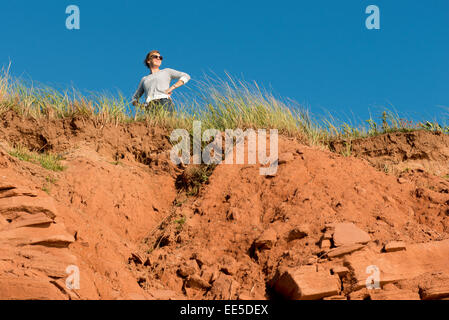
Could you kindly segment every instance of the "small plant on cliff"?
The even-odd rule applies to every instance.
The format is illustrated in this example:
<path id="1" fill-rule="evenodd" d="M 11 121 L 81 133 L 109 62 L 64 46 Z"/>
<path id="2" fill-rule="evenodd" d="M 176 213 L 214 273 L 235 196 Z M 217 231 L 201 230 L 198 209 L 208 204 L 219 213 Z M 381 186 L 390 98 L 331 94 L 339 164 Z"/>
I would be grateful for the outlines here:
<path id="1" fill-rule="evenodd" d="M 176 228 L 178 232 L 182 230 L 182 228 L 186 221 L 186 217 L 184 215 L 179 219 L 174 221 L 175 224 L 177 224 L 177 227 Z"/>
<path id="2" fill-rule="evenodd" d="M 426 121 L 425 123 L 421 123 L 420 126 L 422 128 L 426 130 L 431 131 L 445 133 L 449 133 L 449 126 L 445 126 L 441 125 L 437 122 L 432 122 Z"/>
<path id="3" fill-rule="evenodd" d="M 196 196 L 199 192 L 201 185 L 208 182 L 209 178 L 213 171 L 216 165 L 207 165 L 201 164 L 203 165 L 194 165 L 187 167 L 181 175 L 179 175 L 176 181 L 176 186 L 178 189 L 186 191 L 187 195 L 192 196 Z"/>
<path id="4" fill-rule="evenodd" d="M 347 142 L 349 141 L 345 141 L 343 142 L 344 146 L 344 150 L 341 151 L 341 154 L 346 157 L 347 157 L 351 156 L 352 150 L 352 145 L 351 141 Z"/>
<path id="5" fill-rule="evenodd" d="M 123 163 L 119 160 L 115 160 L 117 161 L 108 162 L 113 165 L 117 166 L 121 165 L 119 166 L 123 166 Z"/>
<path id="6" fill-rule="evenodd" d="M 43 168 L 54 171 L 62 171 L 66 168 L 59 161 L 63 160 L 61 156 L 53 154 L 47 153 L 39 153 L 30 151 L 22 145 L 17 145 L 16 147 L 9 151 L 10 155 L 19 159 L 25 161 L 37 164 L 40 164 Z"/>
<path id="7" fill-rule="evenodd" d="M 50 194 L 52 185 L 56 183 L 57 179 L 53 177 L 47 176 L 46 177 L 46 182 L 42 188 L 42 190 L 48 194 Z"/>

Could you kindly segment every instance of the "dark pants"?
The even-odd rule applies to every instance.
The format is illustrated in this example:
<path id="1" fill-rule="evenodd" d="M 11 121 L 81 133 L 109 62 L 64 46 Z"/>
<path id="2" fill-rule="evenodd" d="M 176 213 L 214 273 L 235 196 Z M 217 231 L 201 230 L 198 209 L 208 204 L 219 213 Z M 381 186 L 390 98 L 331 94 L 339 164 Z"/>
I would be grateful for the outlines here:
<path id="1" fill-rule="evenodd" d="M 165 110 L 169 112 L 174 112 L 174 104 L 171 99 L 167 98 L 163 98 L 159 99 L 156 99 L 151 101 L 147 104 L 145 104 L 145 108 L 148 112 L 149 111 Z"/>

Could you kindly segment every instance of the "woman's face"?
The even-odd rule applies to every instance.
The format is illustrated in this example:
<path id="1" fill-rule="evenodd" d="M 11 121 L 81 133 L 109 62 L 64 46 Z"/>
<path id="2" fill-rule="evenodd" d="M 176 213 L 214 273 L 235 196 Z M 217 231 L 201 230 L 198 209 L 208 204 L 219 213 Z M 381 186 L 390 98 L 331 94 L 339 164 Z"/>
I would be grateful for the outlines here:
<path id="1" fill-rule="evenodd" d="M 149 59 L 150 66 L 155 67 L 160 67 L 162 63 L 162 59 L 160 54 L 156 53 L 152 54 Z"/>

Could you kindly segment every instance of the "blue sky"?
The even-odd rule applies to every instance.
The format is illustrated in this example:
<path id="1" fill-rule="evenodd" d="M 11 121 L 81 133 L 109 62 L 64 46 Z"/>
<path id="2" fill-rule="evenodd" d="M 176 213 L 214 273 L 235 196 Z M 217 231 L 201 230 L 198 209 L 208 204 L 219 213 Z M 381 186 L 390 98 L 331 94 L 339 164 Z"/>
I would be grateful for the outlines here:
<path id="1" fill-rule="evenodd" d="M 53 1 L 4 1 L 0 13 L 0 63 L 6 65 L 12 60 L 12 75 L 29 77 L 43 83 L 60 87 L 74 86 L 82 90 L 113 91 L 119 90 L 129 97 L 134 92 L 141 77 L 149 73 L 141 61 L 150 49 L 159 49 L 164 57 L 163 66 L 187 72 L 195 79 L 201 78 L 203 73 L 211 70 L 221 76 L 227 71 L 232 75 L 272 89 L 276 95 L 287 97 L 307 106 L 314 113 L 320 113 L 324 108 L 343 118 L 357 118 L 366 119 L 370 110 L 374 114 L 381 106 L 393 106 L 396 110 L 411 117 L 441 118 L 449 112 L 449 88 L 449 0 L 415 1 L 398 0 L 292 1 L 107 1 Z M 79 6 L 81 13 L 81 30 L 69 30 L 65 28 L 66 7 L 72 4 Z M 380 30 L 366 30 L 366 7 L 373 4 L 380 8 Z M 186 92 L 187 88 L 183 87 L 179 91 Z"/>

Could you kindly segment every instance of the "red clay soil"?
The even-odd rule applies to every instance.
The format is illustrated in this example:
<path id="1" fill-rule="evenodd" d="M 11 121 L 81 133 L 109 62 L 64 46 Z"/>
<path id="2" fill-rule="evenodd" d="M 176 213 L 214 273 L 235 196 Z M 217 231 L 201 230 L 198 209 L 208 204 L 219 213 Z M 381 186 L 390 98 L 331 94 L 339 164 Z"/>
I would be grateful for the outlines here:
<path id="1" fill-rule="evenodd" d="M 365 158 L 373 165 L 381 169 L 388 170 L 392 169 L 399 172 L 411 169 L 419 169 L 440 176 L 449 175 L 448 163 L 449 161 L 449 141 L 448 136 L 439 132 L 434 133 L 424 130 L 403 133 L 399 132 L 390 133 L 374 137 L 353 140 L 349 143 L 343 141 L 337 141 L 330 143 L 330 149 L 338 153 L 344 152 L 348 144 L 350 145 L 352 155 Z"/>
<path id="2" fill-rule="evenodd" d="M 294 139 L 279 137 L 279 169 L 274 177 L 260 176 L 259 165 L 218 165 L 196 196 L 175 188 L 184 170 L 196 170 L 191 165 L 185 169 L 174 166 L 169 159 L 170 145 L 167 132 L 144 123 L 114 124 L 101 125 L 90 119 L 40 120 L 25 119 L 8 111 L 0 119 L 0 299 L 335 299 L 444 298 L 449 270 L 449 256 L 445 255 L 449 233 L 449 180 L 443 176 L 449 173 L 447 160 L 449 137 L 428 132 L 398 133 L 353 142 L 353 155 L 367 158 L 340 155 L 338 142 L 333 145 L 334 152 L 318 147 L 304 145 Z M 54 172 L 10 156 L 7 151 L 17 142 L 31 149 L 60 154 L 67 169 L 61 172 Z M 359 285 L 364 281 L 361 273 L 366 261 L 377 262 L 385 279 L 382 290 L 368 291 Z M 66 285 L 66 267 L 76 265 L 80 271 L 80 289 L 69 290 Z M 389 269 L 397 261 L 415 261 L 425 251 L 430 262 L 420 267 L 398 265 L 396 274 Z M 384 245 L 392 241 L 402 241 L 407 250 L 396 244 L 390 244 L 398 252 L 382 253 Z M 321 287 L 309 284 L 319 274 L 324 279 Z M 379 164 L 394 165 L 397 170 L 386 173 Z M 411 162 L 424 160 L 426 165 L 413 167 Z M 340 245 L 342 233 L 349 243 Z M 406 170 L 401 171 L 401 164 L 408 161 Z M 368 239 L 360 244 L 359 235 Z M 352 231 L 345 232 L 349 222 Z M 337 267 L 347 269 L 337 273 Z"/>

